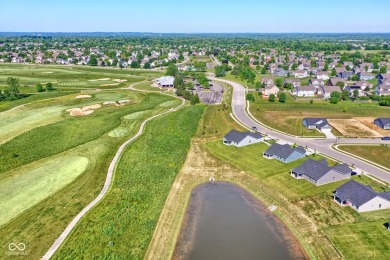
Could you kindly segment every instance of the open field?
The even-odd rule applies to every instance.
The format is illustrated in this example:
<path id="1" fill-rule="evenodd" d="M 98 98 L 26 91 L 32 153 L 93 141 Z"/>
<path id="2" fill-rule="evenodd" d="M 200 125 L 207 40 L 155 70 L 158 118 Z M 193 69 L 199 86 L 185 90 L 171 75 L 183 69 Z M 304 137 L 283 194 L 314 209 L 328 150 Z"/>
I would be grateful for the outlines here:
<path id="1" fill-rule="evenodd" d="M 99 205 L 82 220 L 66 243 L 54 257 L 54 259 L 77 258 L 81 256 L 91 258 L 96 257 L 138 259 L 143 257 L 168 194 L 176 175 L 185 159 L 190 143 L 190 138 L 194 135 L 204 106 L 192 106 L 150 122 L 147 127 L 145 132 L 140 138 L 130 145 L 123 155 L 118 165 L 113 185 L 109 193 Z M 113 247 L 108 246 L 109 241 L 114 243 Z"/>
<path id="2" fill-rule="evenodd" d="M 19 136 L 0 146 L 1 161 L 6 163 L 1 165 L 0 183 L 13 175 L 30 173 L 34 170 L 53 161 L 61 161 L 65 158 L 81 156 L 89 161 L 86 170 L 73 180 L 69 178 L 69 184 L 59 189 L 46 194 L 46 198 L 32 207 L 27 208 L 7 223 L 0 227 L 1 248 L 6 248 L 10 242 L 16 239 L 25 242 L 29 250 L 29 256 L 33 258 L 40 258 L 73 217 L 99 193 L 104 181 L 108 166 L 118 147 L 126 138 L 137 131 L 140 124 L 144 119 L 167 109 L 158 105 L 173 99 L 169 97 L 151 94 L 146 95 L 125 90 L 113 91 L 114 96 L 120 94 L 129 95 L 138 100 L 137 104 L 120 107 L 102 107 L 93 114 L 86 117 L 65 117 L 62 121 L 33 129 Z M 55 103 L 66 103 L 78 104 L 91 101 L 76 99 L 72 97 L 62 101 L 66 97 L 59 97 L 60 100 L 43 102 L 46 106 Z M 127 130 L 127 134 L 113 138 L 108 133 L 117 128 L 123 128 Z M 125 119 L 124 117 L 139 112 L 144 112 L 133 118 Z M 104 98 L 111 97 L 109 92 L 97 92 L 105 95 Z M 41 108 L 42 103 L 38 104 L 30 104 Z M 17 157 L 12 158 L 12 153 L 16 153 Z M 52 174 L 46 168 L 48 176 Z M 31 189 L 35 187 L 29 182 Z M 179 104 L 178 99 L 174 106 Z"/>
<path id="3" fill-rule="evenodd" d="M 256 101 L 250 103 L 250 110 L 253 116 L 261 122 L 271 127 L 289 134 L 300 136 L 322 136 L 322 134 L 315 130 L 309 130 L 305 128 L 302 123 L 303 118 L 308 117 L 325 117 L 329 119 L 352 119 L 356 117 L 369 117 L 373 118 L 382 117 L 390 117 L 390 111 L 387 107 L 382 107 L 374 103 L 369 103 L 365 104 L 348 101 L 341 102 L 338 104 L 330 104 L 329 102 L 316 100 L 311 104 L 307 101 L 287 101 L 286 103 L 272 102 L 256 97 Z M 358 132 L 352 132 L 355 134 Z"/>
<path id="4" fill-rule="evenodd" d="M 341 145 L 337 147 L 342 150 L 363 158 L 383 166 L 390 169 L 390 147 L 386 146 L 378 146 L 350 145 Z"/>

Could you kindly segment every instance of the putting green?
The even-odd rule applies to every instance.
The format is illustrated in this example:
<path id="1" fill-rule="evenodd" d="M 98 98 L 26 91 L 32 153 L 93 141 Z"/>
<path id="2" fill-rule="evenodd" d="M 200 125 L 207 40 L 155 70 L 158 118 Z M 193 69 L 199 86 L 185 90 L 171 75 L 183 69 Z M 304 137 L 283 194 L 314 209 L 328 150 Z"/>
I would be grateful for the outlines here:
<path id="1" fill-rule="evenodd" d="M 144 111 L 141 111 L 132 113 L 125 116 L 122 118 L 129 120 L 133 120 L 138 118 L 142 116 L 148 112 L 148 110 Z"/>
<path id="2" fill-rule="evenodd" d="M 0 114 L 0 144 L 4 143 L 21 134 L 28 131 L 41 126 L 57 122 L 62 120 L 62 113 L 65 108 L 64 106 L 52 106 L 43 108 L 28 110 L 24 107 L 19 108 L 14 110 L 4 112 Z"/>
<path id="3" fill-rule="evenodd" d="M 107 134 L 111 137 L 116 137 L 114 138 L 122 137 L 128 135 L 130 131 L 126 128 L 122 127 L 119 127 L 115 129 L 108 133 L 110 134 Z"/>
<path id="4" fill-rule="evenodd" d="M 161 107 L 172 107 L 176 105 L 177 103 L 177 101 L 176 100 L 172 100 L 170 101 L 166 101 L 160 104 Z"/>
<path id="5" fill-rule="evenodd" d="M 48 162 L 33 170 L 13 174 L 1 180 L 0 185 L 0 226 L 6 223 L 29 208 L 50 196 L 70 183 L 77 177 L 85 171 L 88 165 L 89 161 L 87 158 L 78 156 L 69 156 Z"/>

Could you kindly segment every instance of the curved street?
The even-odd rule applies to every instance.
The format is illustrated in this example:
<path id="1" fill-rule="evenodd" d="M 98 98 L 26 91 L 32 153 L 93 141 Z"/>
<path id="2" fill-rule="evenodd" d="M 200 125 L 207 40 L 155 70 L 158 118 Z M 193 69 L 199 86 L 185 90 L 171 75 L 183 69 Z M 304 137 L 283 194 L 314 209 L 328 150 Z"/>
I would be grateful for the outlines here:
<path id="1" fill-rule="evenodd" d="M 314 138 L 303 138 L 289 135 L 273 130 L 254 120 L 249 116 L 246 110 L 247 107 L 246 102 L 246 95 L 247 89 L 239 83 L 228 80 L 213 77 L 209 77 L 209 79 L 220 81 L 229 84 L 233 87 L 232 110 L 236 119 L 249 128 L 256 127 L 258 131 L 274 139 L 278 139 L 292 144 L 294 143 L 308 148 L 317 152 L 346 163 L 355 167 L 361 172 L 367 173 L 390 184 L 390 173 L 373 165 L 335 150 L 331 146 L 337 142 L 337 144 L 386 144 L 390 145 L 390 141 L 384 141 L 380 139 L 352 138 L 354 139 L 344 138 L 340 139 Z"/>

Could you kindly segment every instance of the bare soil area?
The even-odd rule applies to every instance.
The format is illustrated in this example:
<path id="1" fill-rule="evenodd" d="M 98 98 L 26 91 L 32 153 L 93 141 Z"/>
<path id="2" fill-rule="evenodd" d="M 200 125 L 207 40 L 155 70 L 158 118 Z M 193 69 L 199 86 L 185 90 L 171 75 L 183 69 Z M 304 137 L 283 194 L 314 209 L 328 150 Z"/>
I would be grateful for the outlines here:
<path id="1" fill-rule="evenodd" d="M 370 128 L 356 119 L 328 119 L 328 121 L 333 128 L 334 128 L 343 135 L 347 137 L 381 137 L 382 135 L 376 131 Z"/>

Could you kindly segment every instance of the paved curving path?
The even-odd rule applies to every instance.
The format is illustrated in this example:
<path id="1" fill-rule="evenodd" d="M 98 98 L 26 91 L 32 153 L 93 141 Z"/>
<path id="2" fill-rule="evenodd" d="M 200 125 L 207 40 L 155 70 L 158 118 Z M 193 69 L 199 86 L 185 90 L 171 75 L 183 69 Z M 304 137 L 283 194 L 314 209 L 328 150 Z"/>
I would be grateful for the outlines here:
<path id="1" fill-rule="evenodd" d="M 151 117 L 142 122 L 138 131 L 135 135 L 120 146 L 109 166 L 106 179 L 103 187 L 101 191 L 97 197 L 90 203 L 72 220 L 61 234 L 55 241 L 48 251 L 45 254 L 41 259 L 47 260 L 51 258 L 58 249 L 64 242 L 67 237 L 71 232 L 80 220 L 96 205 L 102 200 L 109 190 L 113 177 L 116 164 L 120 158 L 122 153 L 128 144 L 132 142 L 140 136 L 141 136 L 144 130 L 146 123 L 156 118 L 168 113 L 176 111 L 186 104 L 184 99 L 178 98 L 183 101 L 180 105 L 175 108 L 169 110 Z M 129 89 L 133 89 L 134 84 L 129 86 Z"/>
<path id="2" fill-rule="evenodd" d="M 295 143 L 325 155 L 352 165 L 362 172 L 371 174 L 371 175 L 389 183 L 390 183 L 390 173 L 372 164 L 368 163 L 346 154 L 335 150 L 332 147 L 333 144 L 349 144 L 390 144 L 390 141 L 384 141 L 380 139 L 354 138 L 343 138 L 339 139 L 325 138 L 302 138 L 297 136 L 293 136 L 270 128 L 258 121 L 252 116 L 251 116 L 246 103 L 246 96 L 247 88 L 240 84 L 232 81 L 213 77 L 209 77 L 209 79 L 215 80 L 227 83 L 233 87 L 232 110 L 236 119 L 244 125 L 250 128 L 254 126 L 256 127 L 258 131 L 271 137 L 277 139 L 290 143 Z"/>

